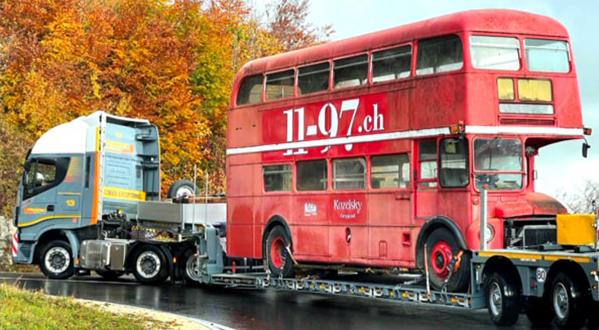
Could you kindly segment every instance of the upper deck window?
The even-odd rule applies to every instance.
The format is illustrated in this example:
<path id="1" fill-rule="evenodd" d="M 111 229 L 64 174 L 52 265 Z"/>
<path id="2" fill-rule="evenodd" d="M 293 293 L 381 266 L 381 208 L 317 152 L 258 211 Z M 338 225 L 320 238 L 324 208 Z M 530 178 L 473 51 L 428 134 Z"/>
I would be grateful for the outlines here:
<path id="1" fill-rule="evenodd" d="M 236 103 L 239 105 L 245 104 L 254 103 L 261 101 L 262 93 L 263 76 L 260 74 L 245 77 L 241 83 L 237 93 Z"/>
<path id="2" fill-rule="evenodd" d="M 361 85 L 367 83 L 368 59 L 368 55 L 364 54 L 352 57 L 336 60 L 334 62 L 334 88 L 340 88 Z"/>
<path id="3" fill-rule="evenodd" d="M 329 82 L 329 70 L 330 66 L 329 62 L 325 62 L 317 64 L 311 65 L 298 68 L 298 94 L 301 95 L 327 90 Z"/>
<path id="4" fill-rule="evenodd" d="M 472 64 L 474 68 L 505 70 L 520 70 L 519 49 L 519 42 L 517 38 L 507 37 L 481 36 L 471 36 L 470 40 L 471 46 L 470 45 L 471 50 Z"/>
<path id="5" fill-rule="evenodd" d="M 378 82 L 407 77 L 410 75 L 412 49 L 411 45 L 407 45 L 401 47 L 379 51 L 372 53 L 372 78 L 373 82 Z"/>
<path id="6" fill-rule="evenodd" d="M 457 70 L 461 69 L 463 65 L 463 57 L 462 44 L 460 38 L 455 35 L 451 35 L 443 37 L 419 41 L 418 46 L 417 54 L 416 75 L 422 75 Z"/>
<path id="7" fill-rule="evenodd" d="M 266 75 L 266 100 L 277 99 L 293 96 L 294 76 L 294 70 L 293 69 L 269 74 Z"/>
<path id="8" fill-rule="evenodd" d="M 527 68 L 532 71 L 557 72 L 569 72 L 570 68 L 567 42 L 562 41 L 541 39 L 524 39 L 524 45 Z"/>

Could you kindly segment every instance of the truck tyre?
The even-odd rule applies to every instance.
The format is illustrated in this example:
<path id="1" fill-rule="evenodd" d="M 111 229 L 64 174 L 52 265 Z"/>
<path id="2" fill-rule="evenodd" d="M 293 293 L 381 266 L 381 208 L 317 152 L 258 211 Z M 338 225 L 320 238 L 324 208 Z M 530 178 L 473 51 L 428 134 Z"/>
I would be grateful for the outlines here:
<path id="1" fill-rule="evenodd" d="M 66 279 L 71 277 L 74 273 L 73 262 L 71 254 L 71 248 L 67 242 L 59 240 L 55 240 L 50 242 L 44 246 L 40 254 L 39 266 L 44 275 L 51 279 Z"/>
<path id="2" fill-rule="evenodd" d="M 167 192 L 167 198 L 177 198 L 184 195 L 194 195 L 197 190 L 196 185 L 192 181 L 185 179 L 180 179 L 182 180 L 177 180 L 171 184 Z"/>
<path id="3" fill-rule="evenodd" d="M 434 290 L 442 290 L 444 286 L 450 292 L 463 292 L 467 291 L 470 280 L 470 258 L 471 256 L 469 251 L 464 251 L 461 256 L 461 263 L 459 268 L 452 274 L 447 284 L 445 283 L 451 272 L 448 268 L 452 259 L 458 254 L 460 248 L 453 234 L 448 230 L 444 228 L 436 228 L 428 237 L 426 241 L 427 251 L 427 258 L 429 277 L 431 285 Z"/>
<path id="4" fill-rule="evenodd" d="M 557 274 L 551 286 L 551 304 L 553 311 L 555 323 L 561 329 L 566 329 L 573 330 L 579 329 L 585 324 L 586 316 L 584 304 L 586 301 L 585 291 L 581 286 L 581 284 L 576 282 L 570 275 L 562 272 Z"/>
<path id="5" fill-rule="evenodd" d="M 120 271 L 106 270 L 95 270 L 96 273 L 106 280 L 112 281 L 117 279 L 123 275 L 124 275 L 124 272 Z"/>
<path id="6" fill-rule="evenodd" d="M 197 267 L 196 260 L 197 257 L 194 249 L 188 249 L 183 255 L 180 265 L 179 265 L 183 280 L 186 285 L 192 287 L 201 287 L 201 270 Z"/>
<path id="7" fill-rule="evenodd" d="M 508 276 L 504 273 L 493 272 L 485 284 L 488 309 L 489 314 L 491 319 L 496 326 L 509 326 L 514 324 L 517 322 L 521 308 L 521 298 L 519 290 L 513 278 Z"/>
<path id="8" fill-rule="evenodd" d="M 293 275 L 293 261 L 287 250 L 287 245 L 292 251 L 290 244 L 292 241 L 282 226 L 275 226 L 269 233 L 266 241 L 265 250 L 265 264 L 268 268 L 273 276 L 278 277 L 289 277 Z"/>
<path id="9" fill-rule="evenodd" d="M 163 252 L 157 247 L 153 245 L 146 244 L 137 249 L 133 256 L 132 272 L 139 282 L 147 284 L 159 284 L 164 282 L 169 276 L 169 265 Z"/>
<path id="10" fill-rule="evenodd" d="M 553 320 L 550 301 L 546 296 L 542 298 L 530 298 L 527 308 L 527 316 L 533 328 L 534 327 L 549 327 Z"/>
<path id="11" fill-rule="evenodd" d="M 599 329 L 599 303 L 593 300 L 590 296 L 588 304 L 590 307 L 588 314 L 588 319 L 587 328 L 592 330 Z"/>

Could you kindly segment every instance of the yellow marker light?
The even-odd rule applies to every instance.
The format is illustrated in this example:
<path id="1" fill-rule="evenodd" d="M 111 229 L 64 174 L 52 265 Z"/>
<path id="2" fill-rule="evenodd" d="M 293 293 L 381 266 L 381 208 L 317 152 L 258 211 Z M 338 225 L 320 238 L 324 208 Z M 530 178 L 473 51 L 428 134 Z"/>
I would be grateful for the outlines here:
<path id="1" fill-rule="evenodd" d="M 518 79 L 518 96 L 520 101 L 529 101 L 552 102 L 551 80 L 531 79 Z"/>
<path id="2" fill-rule="evenodd" d="M 498 78 L 497 81 L 497 87 L 498 99 L 501 100 L 507 100 L 509 101 L 514 100 L 514 90 L 513 79 L 511 78 Z"/>

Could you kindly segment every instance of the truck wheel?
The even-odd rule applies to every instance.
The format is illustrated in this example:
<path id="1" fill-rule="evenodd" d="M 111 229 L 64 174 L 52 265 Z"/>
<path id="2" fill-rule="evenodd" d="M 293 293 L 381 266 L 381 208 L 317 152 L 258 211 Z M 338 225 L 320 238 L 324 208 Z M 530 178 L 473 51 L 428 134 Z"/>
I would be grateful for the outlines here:
<path id="1" fill-rule="evenodd" d="M 437 228 L 428 237 L 426 241 L 427 249 L 427 257 L 429 276 L 430 282 L 434 290 L 440 290 L 445 286 L 445 282 L 449 275 L 448 265 L 454 257 L 460 250 L 460 248 L 453 234 L 444 228 Z M 447 291 L 454 292 L 465 292 L 468 288 L 470 277 L 470 251 L 465 251 L 461 257 L 461 264 L 455 273 L 452 274 L 450 279 L 446 286 Z"/>
<path id="2" fill-rule="evenodd" d="M 285 277 L 289 277 L 293 275 L 293 262 L 287 251 L 286 246 L 290 245 L 291 240 L 282 226 L 275 226 L 269 233 L 266 241 L 265 252 L 265 263 L 273 276 L 278 277 L 280 276 Z"/>
<path id="3" fill-rule="evenodd" d="M 514 324 L 517 322 L 521 308 L 521 299 L 519 290 L 514 280 L 503 273 L 493 272 L 489 278 L 485 286 L 487 295 L 486 294 L 489 315 L 494 324 L 498 326 L 509 326 Z"/>
<path id="4" fill-rule="evenodd" d="M 169 274 L 168 268 L 169 268 L 168 262 L 162 251 L 158 247 L 147 244 L 139 248 L 135 253 L 132 260 L 133 260 L 132 270 L 134 275 L 139 282 L 147 284 L 159 284 L 163 282 L 168 278 Z"/>
<path id="5" fill-rule="evenodd" d="M 177 198 L 184 195 L 194 195 L 197 190 L 196 185 L 191 181 L 186 179 L 182 179 L 176 181 L 171 184 L 167 192 L 167 198 Z"/>
<path id="6" fill-rule="evenodd" d="M 591 298 L 590 297 L 588 305 L 590 306 L 590 309 L 588 313 L 588 319 L 587 328 L 592 330 L 597 329 L 599 329 L 599 303 L 598 303 Z"/>
<path id="7" fill-rule="evenodd" d="M 120 271 L 104 270 L 95 270 L 95 272 L 103 278 L 110 281 L 115 280 L 124 275 L 124 272 Z"/>
<path id="8" fill-rule="evenodd" d="M 66 279 L 72 276 L 74 272 L 73 264 L 71 254 L 71 248 L 67 242 L 59 240 L 55 240 L 50 242 L 42 249 L 39 262 L 40 268 L 44 275 L 51 279 Z"/>
<path id="9" fill-rule="evenodd" d="M 201 286 L 201 270 L 197 266 L 196 261 L 197 257 L 194 249 L 188 249 L 183 255 L 182 262 L 179 267 L 185 284 L 192 287 L 197 287 Z"/>
<path id="10" fill-rule="evenodd" d="M 551 311 L 551 305 L 549 299 L 545 297 L 541 298 L 529 298 L 531 299 L 528 304 L 527 312 L 527 316 L 533 328 L 534 327 L 548 327 L 551 323 L 553 321 L 553 317 Z"/>
<path id="11" fill-rule="evenodd" d="M 560 329 L 580 329 L 584 324 L 586 320 L 586 315 L 584 307 L 585 299 L 584 291 L 580 284 L 574 281 L 572 277 L 564 273 L 559 273 L 554 280 L 551 287 L 551 304 L 556 324 Z"/>

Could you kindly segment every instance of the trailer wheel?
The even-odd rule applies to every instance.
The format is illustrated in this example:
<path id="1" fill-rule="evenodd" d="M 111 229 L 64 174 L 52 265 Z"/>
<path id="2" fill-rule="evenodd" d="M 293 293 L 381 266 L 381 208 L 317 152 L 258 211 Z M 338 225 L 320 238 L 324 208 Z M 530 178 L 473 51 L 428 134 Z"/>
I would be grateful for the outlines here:
<path id="1" fill-rule="evenodd" d="M 442 290 L 445 285 L 447 291 L 454 292 L 465 292 L 468 288 L 470 277 L 470 252 L 466 251 L 462 254 L 460 267 L 451 276 L 450 280 L 445 284 L 446 279 L 449 277 L 451 270 L 448 269 L 451 261 L 459 252 L 460 248 L 453 234 L 444 228 L 437 228 L 429 235 L 426 241 L 427 249 L 427 258 L 430 282 L 434 290 Z"/>
<path id="2" fill-rule="evenodd" d="M 278 276 L 289 277 L 293 275 L 293 262 L 287 251 L 287 246 L 289 245 L 291 250 L 290 242 L 291 241 L 286 232 L 281 226 L 275 226 L 269 233 L 266 241 L 265 258 L 265 264 L 267 265 L 273 276 L 280 277 Z"/>
<path id="3" fill-rule="evenodd" d="M 168 270 L 169 266 L 163 252 L 158 247 L 149 244 L 141 246 L 135 253 L 134 252 L 132 270 L 134 275 L 139 282 L 147 284 L 159 284 L 163 282 L 168 278 L 169 274 Z"/>
<path id="4" fill-rule="evenodd" d="M 588 319 L 587 328 L 590 329 L 599 329 L 599 303 L 598 303 L 591 298 L 590 298 L 588 303 L 590 307 L 590 309 L 588 313 Z"/>
<path id="5" fill-rule="evenodd" d="M 185 179 L 180 179 L 182 180 L 177 180 L 171 184 L 167 192 L 167 198 L 177 198 L 184 195 L 194 195 L 197 190 L 196 185 L 192 181 Z"/>
<path id="6" fill-rule="evenodd" d="M 184 282 L 187 286 L 196 287 L 200 287 L 202 278 L 201 275 L 201 269 L 197 266 L 196 262 L 197 258 L 195 251 L 192 249 L 188 249 L 183 255 L 182 261 L 179 268 L 183 277 Z"/>
<path id="7" fill-rule="evenodd" d="M 521 308 L 520 294 L 517 286 L 514 280 L 503 273 L 493 272 L 489 278 L 485 287 L 486 287 L 488 311 L 491 319 L 496 326 L 509 326 L 514 324 L 517 322 Z"/>
<path id="8" fill-rule="evenodd" d="M 531 298 L 528 304 L 527 312 L 527 316 L 533 327 L 548 327 L 551 323 L 553 321 L 553 317 L 551 311 L 551 305 L 549 300 L 546 296 L 542 298 Z"/>
<path id="9" fill-rule="evenodd" d="M 106 270 L 95 270 L 96 273 L 106 280 L 112 281 L 117 279 L 124 275 L 124 272 L 120 271 Z"/>
<path id="10" fill-rule="evenodd" d="M 59 240 L 55 240 L 48 243 L 42 250 L 40 256 L 41 257 L 39 263 L 41 271 L 50 279 L 66 279 L 70 277 L 74 274 L 74 271 L 71 253 L 71 248 L 67 242 Z"/>
<path id="11" fill-rule="evenodd" d="M 585 299 L 584 291 L 580 284 L 573 280 L 573 278 L 567 274 L 562 272 L 557 274 L 552 284 L 551 295 L 551 303 L 556 324 L 560 329 L 580 329 L 584 324 L 586 320 L 586 315 L 584 307 Z"/>

